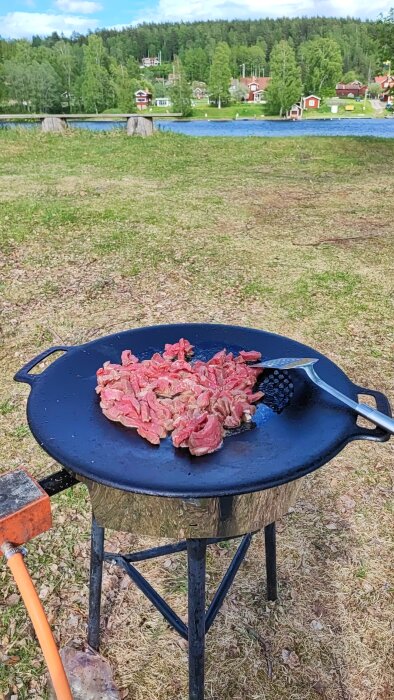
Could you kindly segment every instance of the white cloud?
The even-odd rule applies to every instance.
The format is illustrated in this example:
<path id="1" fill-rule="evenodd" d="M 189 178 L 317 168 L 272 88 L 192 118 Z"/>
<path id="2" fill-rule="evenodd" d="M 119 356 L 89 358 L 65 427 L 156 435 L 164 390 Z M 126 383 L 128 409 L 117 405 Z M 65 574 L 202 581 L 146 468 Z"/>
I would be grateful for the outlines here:
<path id="1" fill-rule="evenodd" d="M 273 0 L 269 3 L 263 3 L 259 0 L 190 0 L 186 3 L 182 0 L 159 0 L 158 8 L 154 15 L 158 17 L 157 21 L 182 19 L 190 21 L 204 19 L 247 18 L 261 17 L 274 15 L 307 14 L 313 5 L 312 0 Z"/>
<path id="2" fill-rule="evenodd" d="M 54 5 L 60 10 L 65 12 L 85 14 L 92 14 L 101 10 L 103 6 L 100 3 L 89 0 L 55 0 Z"/>
<path id="3" fill-rule="evenodd" d="M 375 19 L 380 13 L 387 13 L 393 3 L 386 0 L 375 0 L 371 2 L 371 0 L 346 0 L 346 3 L 341 0 L 314 0 L 314 15 L 342 17 L 345 16 Z"/>
<path id="4" fill-rule="evenodd" d="M 392 0 L 349 0 L 345 3 L 341 0 L 271 0 L 267 3 L 263 0 L 189 0 L 186 4 L 185 0 L 159 0 L 156 8 L 147 13 L 141 14 L 137 22 L 149 21 L 154 22 L 183 20 L 190 21 L 212 19 L 252 19 L 268 17 L 321 16 L 340 16 L 375 17 L 381 12 L 386 12 L 392 4 Z"/>
<path id="5" fill-rule="evenodd" d="M 0 16 L 0 36 L 7 38 L 28 38 L 34 35 L 46 36 L 55 31 L 66 36 L 70 35 L 74 32 L 86 33 L 89 29 L 93 30 L 97 28 L 100 23 L 97 19 L 89 18 L 89 19 L 77 16 L 46 13 L 26 12 L 10 12 L 3 16 Z"/>

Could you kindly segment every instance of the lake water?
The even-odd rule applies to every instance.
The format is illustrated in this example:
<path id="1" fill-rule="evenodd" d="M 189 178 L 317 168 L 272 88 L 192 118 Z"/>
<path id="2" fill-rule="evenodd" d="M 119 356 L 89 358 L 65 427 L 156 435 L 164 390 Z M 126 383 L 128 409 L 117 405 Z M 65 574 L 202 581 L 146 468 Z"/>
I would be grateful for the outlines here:
<path id="1" fill-rule="evenodd" d="M 247 137 L 251 136 L 264 137 L 328 136 L 368 136 L 388 138 L 394 138 L 394 118 L 384 119 L 360 119 L 344 118 L 342 119 L 308 120 L 296 122 L 289 121 L 261 120 L 231 120 L 215 121 L 197 120 L 183 121 L 154 119 L 156 128 L 163 131 L 171 131 L 191 136 L 214 136 Z M 70 127 L 88 129 L 92 131 L 109 131 L 115 129 L 125 129 L 125 121 L 70 121 Z M 11 128 L 19 125 L 13 122 L 2 122 L 0 117 L 0 124 L 8 124 Z M 30 123 L 22 126 L 33 128 L 38 125 Z"/>
<path id="2" fill-rule="evenodd" d="M 171 122 L 163 121 L 156 124 L 161 130 L 169 130 L 188 135 L 201 136 L 233 136 L 285 137 L 306 136 L 370 136 L 390 138 L 394 138 L 394 119 L 351 119 L 324 120 L 286 121 L 264 120 L 258 121 L 244 120 L 216 122 L 212 121 L 193 121 Z"/>

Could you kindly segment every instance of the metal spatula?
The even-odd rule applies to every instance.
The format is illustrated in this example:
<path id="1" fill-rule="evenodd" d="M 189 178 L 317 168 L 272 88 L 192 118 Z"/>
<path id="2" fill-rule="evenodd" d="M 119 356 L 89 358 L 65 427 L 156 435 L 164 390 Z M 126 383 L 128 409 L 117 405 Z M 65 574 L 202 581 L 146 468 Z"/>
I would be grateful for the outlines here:
<path id="1" fill-rule="evenodd" d="M 352 409 L 357 413 L 392 434 L 394 434 L 394 419 L 365 404 L 356 402 L 334 388 L 321 379 L 316 372 L 313 365 L 318 362 L 318 358 L 280 358 L 276 359 L 268 360 L 255 364 L 251 365 L 252 367 L 277 369 L 281 370 L 298 369 L 304 370 L 308 377 L 318 386 Z"/>

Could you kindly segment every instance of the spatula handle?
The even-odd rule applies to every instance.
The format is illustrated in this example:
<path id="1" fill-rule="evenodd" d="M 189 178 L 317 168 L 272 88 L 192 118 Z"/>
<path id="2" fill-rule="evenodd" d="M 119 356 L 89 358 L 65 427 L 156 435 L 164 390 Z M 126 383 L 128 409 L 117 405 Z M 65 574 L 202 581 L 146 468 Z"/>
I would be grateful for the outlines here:
<path id="1" fill-rule="evenodd" d="M 387 415 L 365 404 L 356 402 L 340 392 L 320 378 L 316 372 L 313 366 L 303 368 L 311 380 L 317 385 L 359 414 L 391 434 L 394 434 L 394 419 Z"/>
<path id="2" fill-rule="evenodd" d="M 383 429 L 392 434 L 394 434 L 394 419 L 382 413 L 376 409 L 367 405 L 362 403 L 358 403 L 356 409 L 358 414 L 371 421 Z"/>

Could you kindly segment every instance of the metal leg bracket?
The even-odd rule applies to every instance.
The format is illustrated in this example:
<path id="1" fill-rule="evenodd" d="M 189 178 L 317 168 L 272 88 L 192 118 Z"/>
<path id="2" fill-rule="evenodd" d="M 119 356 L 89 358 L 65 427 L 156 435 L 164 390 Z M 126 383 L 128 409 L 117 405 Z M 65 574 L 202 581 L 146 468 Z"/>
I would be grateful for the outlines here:
<path id="1" fill-rule="evenodd" d="M 105 552 L 103 557 L 104 561 L 113 562 L 122 568 L 173 628 L 185 639 L 189 638 L 188 628 L 180 618 L 137 569 L 130 562 L 138 562 L 187 550 L 189 567 L 189 588 L 195 577 L 190 573 L 190 569 L 193 565 L 193 550 L 190 544 L 195 542 L 204 543 L 204 548 L 208 545 L 224 541 L 224 539 L 213 539 L 189 540 L 131 554 L 123 555 Z M 235 555 L 214 596 L 205 614 L 205 633 L 210 629 L 224 601 L 226 595 L 246 554 L 251 542 L 252 534 L 248 534 L 243 537 Z M 204 568 L 204 580 L 205 578 L 205 566 Z"/>

